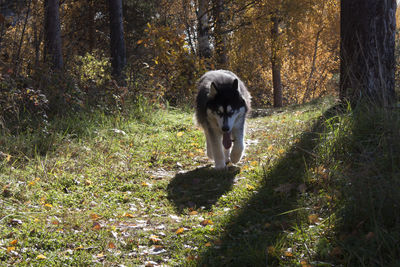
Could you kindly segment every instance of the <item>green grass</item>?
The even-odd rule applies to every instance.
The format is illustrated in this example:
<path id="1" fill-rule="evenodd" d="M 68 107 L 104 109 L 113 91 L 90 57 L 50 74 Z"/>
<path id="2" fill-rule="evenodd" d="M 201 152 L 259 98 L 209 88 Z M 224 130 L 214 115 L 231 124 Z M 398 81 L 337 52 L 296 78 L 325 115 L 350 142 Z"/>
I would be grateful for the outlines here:
<path id="1" fill-rule="evenodd" d="M 247 135 L 248 145 L 245 157 L 238 166 L 230 166 L 227 171 L 215 171 L 204 154 L 204 135 L 193 125 L 191 112 L 174 109 L 154 109 L 143 104 L 124 114 L 109 115 L 99 112 L 72 115 L 51 121 L 41 129 L 30 129 L 18 135 L 3 134 L 0 138 L 0 194 L 0 265 L 74 265 L 116 265 L 221 266 L 318 266 L 344 265 L 348 266 L 395 265 L 399 263 L 399 175 L 399 116 L 367 110 L 339 112 L 333 111 L 334 100 L 327 98 L 306 105 L 290 107 L 286 109 L 265 111 L 262 116 L 249 119 Z"/>

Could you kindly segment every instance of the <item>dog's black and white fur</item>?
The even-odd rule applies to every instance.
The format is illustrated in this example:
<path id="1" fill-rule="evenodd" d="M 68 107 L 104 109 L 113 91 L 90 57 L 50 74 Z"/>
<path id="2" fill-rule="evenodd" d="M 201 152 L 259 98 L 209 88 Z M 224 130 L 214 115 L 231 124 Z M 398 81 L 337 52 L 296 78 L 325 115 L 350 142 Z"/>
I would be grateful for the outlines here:
<path id="1" fill-rule="evenodd" d="M 245 146 L 244 142 L 245 120 L 246 116 L 250 110 L 251 97 L 243 82 L 232 72 L 225 70 L 216 70 L 205 73 L 199 80 L 197 85 L 199 90 L 196 101 L 196 111 L 195 116 L 198 123 L 203 129 L 206 136 L 207 150 L 207 156 L 215 161 L 215 169 L 224 169 L 229 162 L 235 163 L 239 162 L 242 157 Z"/>

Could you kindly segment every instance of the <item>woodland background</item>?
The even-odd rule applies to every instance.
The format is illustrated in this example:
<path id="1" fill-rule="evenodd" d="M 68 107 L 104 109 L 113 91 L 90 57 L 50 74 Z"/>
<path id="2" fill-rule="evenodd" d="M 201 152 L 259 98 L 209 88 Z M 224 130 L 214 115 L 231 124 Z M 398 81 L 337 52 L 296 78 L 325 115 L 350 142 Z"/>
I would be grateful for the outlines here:
<path id="1" fill-rule="evenodd" d="M 54 71 L 46 57 L 45 34 L 45 3 L 41 0 L 23 0 L 11 1 L 1 0 L 0 58 L 1 84 L 0 101 L 1 105 L 0 120 L 3 129 L 13 127 L 15 121 L 24 118 L 23 113 L 36 113 L 44 116 L 48 113 L 97 106 L 107 109 L 121 108 L 127 100 L 136 100 L 142 97 L 154 103 L 174 105 L 192 105 L 196 90 L 195 82 L 206 70 L 223 68 L 230 69 L 245 81 L 253 96 L 254 105 L 260 107 L 273 105 L 278 106 L 305 102 L 329 94 L 336 94 L 339 68 L 339 0 L 321 1 L 317 0 L 305 1 L 292 0 L 280 1 L 261 0 L 255 1 L 244 0 L 208 1 L 172 0 L 122 1 L 124 36 L 126 51 L 126 62 L 123 82 L 113 77 L 110 56 L 110 22 L 108 1 L 80 0 L 64 0 L 59 3 L 63 67 L 61 71 Z M 280 102 L 274 101 L 274 86 L 283 92 Z M 207 42 L 204 49 L 204 36 Z"/>

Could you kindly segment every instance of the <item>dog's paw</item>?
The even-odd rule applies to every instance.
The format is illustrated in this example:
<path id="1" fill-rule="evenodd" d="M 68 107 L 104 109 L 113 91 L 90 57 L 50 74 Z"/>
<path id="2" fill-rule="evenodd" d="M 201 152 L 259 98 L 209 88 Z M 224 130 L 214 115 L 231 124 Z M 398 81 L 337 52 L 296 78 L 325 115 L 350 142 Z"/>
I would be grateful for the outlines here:
<path id="1" fill-rule="evenodd" d="M 226 166 L 226 165 L 224 161 L 220 162 L 215 162 L 215 169 L 218 170 L 225 170 Z"/>
<path id="2" fill-rule="evenodd" d="M 231 162 L 235 164 L 241 160 L 242 156 L 243 149 L 233 149 L 230 156 Z"/>

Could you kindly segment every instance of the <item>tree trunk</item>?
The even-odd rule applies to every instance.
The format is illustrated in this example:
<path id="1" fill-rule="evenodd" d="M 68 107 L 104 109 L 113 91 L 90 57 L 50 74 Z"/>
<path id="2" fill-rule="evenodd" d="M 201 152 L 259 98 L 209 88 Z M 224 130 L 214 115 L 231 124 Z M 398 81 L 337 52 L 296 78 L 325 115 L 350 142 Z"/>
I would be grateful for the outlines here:
<path id="1" fill-rule="evenodd" d="M 200 58 L 211 58 L 210 36 L 209 31 L 208 2 L 208 0 L 199 0 L 198 3 L 198 11 L 197 15 L 198 25 L 198 40 L 199 54 Z"/>
<path id="2" fill-rule="evenodd" d="M 340 97 L 342 101 L 347 100 L 354 106 L 361 100 L 368 100 L 383 106 L 387 106 L 393 103 L 395 99 L 394 83 L 395 65 L 394 48 L 395 50 L 395 24 L 396 0 L 341 0 L 341 29 L 340 52 L 341 61 L 340 72 Z"/>
<path id="3" fill-rule="evenodd" d="M 214 6 L 214 23 L 215 27 L 214 28 L 215 50 L 215 55 L 218 68 L 226 68 L 228 63 L 226 43 L 226 34 L 224 33 L 226 21 L 225 20 L 225 5 L 224 0 L 213 0 Z"/>
<path id="4" fill-rule="evenodd" d="M 279 31 L 279 20 L 277 17 L 273 17 L 272 20 L 273 26 L 272 24 L 271 35 L 272 42 L 271 51 L 271 61 L 272 73 L 273 87 L 274 107 L 282 107 L 283 105 L 282 85 L 281 80 L 281 61 L 279 55 L 280 48 Z"/>
<path id="5" fill-rule="evenodd" d="M 123 70 L 126 64 L 126 52 L 124 36 L 123 21 L 122 0 L 109 0 L 110 27 L 110 40 L 111 54 L 112 72 L 112 76 L 118 81 L 124 83 Z"/>
<path id="6" fill-rule="evenodd" d="M 61 35 L 60 23 L 59 10 L 59 0 L 44 0 L 45 12 L 45 49 L 44 58 L 46 62 L 48 60 L 48 56 L 50 57 L 51 67 L 55 70 L 62 70 L 63 66 L 62 50 Z"/>

